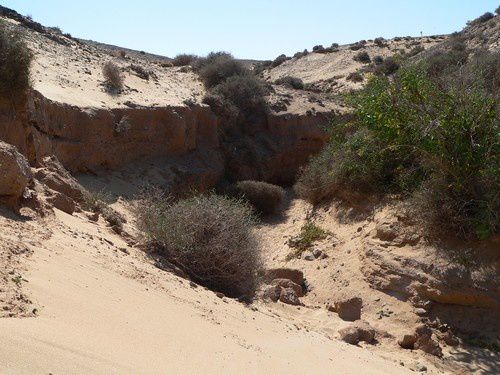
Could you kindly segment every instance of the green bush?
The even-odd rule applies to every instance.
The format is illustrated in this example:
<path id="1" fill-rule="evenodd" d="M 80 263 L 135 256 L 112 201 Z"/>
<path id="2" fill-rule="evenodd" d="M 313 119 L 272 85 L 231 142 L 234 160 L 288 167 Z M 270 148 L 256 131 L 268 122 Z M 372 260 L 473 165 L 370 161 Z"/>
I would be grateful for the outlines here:
<path id="1" fill-rule="evenodd" d="M 247 181 L 239 181 L 235 186 L 237 194 L 247 201 L 260 213 L 266 215 L 276 213 L 284 198 L 285 194 L 284 189 L 279 186 L 260 181 L 245 180 Z"/>
<path id="2" fill-rule="evenodd" d="M 252 230 L 255 220 L 250 207 L 240 201 L 216 195 L 197 196 L 187 199 L 174 202 L 169 198 L 157 193 L 150 194 L 146 193 L 140 200 L 136 210 L 139 228 L 144 232 L 151 247 L 161 256 L 184 271 L 196 282 L 213 290 L 221 292 L 231 297 L 253 296 L 258 283 L 258 274 L 261 269 L 260 252 Z"/>
<path id="3" fill-rule="evenodd" d="M 348 97 L 348 101 L 355 109 L 355 119 L 344 125 L 337 126 L 331 144 L 303 171 L 296 185 L 297 192 L 303 197 L 314 202 L 342 191 L 384 194 L 390 192 L 417 196 L 421 202 L 420 211 L 428 222 L 439 228 L 447 228 L 465 236 L 475 235 L 482 238 L 498 231 L 499 194 L 500 178 L 499 161 L 500 133 L 498 116 L 499 98 L 488 91 L 457 84 L 453 79 L 444 90 L 440 87 L 443 77 L 435 81 L 424 66 L 407 67 L 399 71 L 393 81 L 381 75 L 374 77 L 363 90 Z"/>
<path id="4" fill-rule="evenodd" d="M 308 249 L 312 247 L 316 241 L 319 241 L 327 238 L 331 233 L 323 229 L 312 222 L 308 220 L 301 228 L 301 230 L 298 236 L 290 239 L 288 242 L 289 246 L 294 249 L 292 252 L 287 255 L 286 260 L 289 261 L 295 258 L 300 257 L 303 252 Z"/>
<path id="5" fill-rule="evenodd" d="M 399 65 L 393 57 L 389 56 L 379 64 L 378 65 L 376 61 L 376 65 L 374 69 L 374 74 L 379 75 L 386 75 L 386 76 L 394 74 L 399 68 Z"/>
<path id="6" fill-rule="evenodd" d="M 14 99 L 24 95 L 26 91 L 30 86 L 30 68 L 33 57 L 31 52 L 26 45 L 20 33 L 9 30 L 4 23 L 0 21 L 0 95 Z"/>
<path id="7" fill-rule="evenodd" d="M 236 60 L 231 54 L 224 52 L 212 52 L 203 58 L 199 58 L 194 65 L 195 70 L 197 71 L 206 88 L 211 89 L 231 77 L 236 76 L 248 75 L 250 72 L 241 62 Z"/>
<path id="8" fill-rule="evenodd" d="M 297 90 L 302 90 L 304 89 L 304 85 L 303 81 L 299 78 L 290 76 L 283 76 L 285 77 L 278 78 L 275 82 L 275 84 L 279 85 L 283 85 Z"/>

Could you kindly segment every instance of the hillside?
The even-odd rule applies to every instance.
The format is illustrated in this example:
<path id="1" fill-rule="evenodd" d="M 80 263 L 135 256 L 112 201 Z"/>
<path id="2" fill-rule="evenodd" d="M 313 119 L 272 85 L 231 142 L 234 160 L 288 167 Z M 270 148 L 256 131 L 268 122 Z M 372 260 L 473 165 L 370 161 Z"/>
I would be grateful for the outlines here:
<path id="1" fill-rule="evenodd" d="M 173 59 L 75 38 L 0 6 L 2 32 L 20 33 L 33 57 L 30 87 L 21 99 L 0 95 L 0 302 L 0 372 L 5 374 L 60 373 L 175 373 L 372 374 L 493 374 L 499 372 L 500 257 L 497 234 L 480 241 L 448 236 L 432 239 L 407 207 L 409 201 L 391 193 L 385 196 L 342 192 L 350 201 L 329 197 L 313 204 L 300 197 L 293 185 L 312 159 L 329 145 L 332 119 L 339 123 L 353 115 L 341 95 L 364 87 L 385 60 L 401 65 L 452 49 L 458 35 L 368 40 L 291 58 L 273 67 L 254 61 L 239 61 L 222 54 L 232 68 L 243 70 L 231 92 L 243 97 L 241 107 L 224 102 L 224 86 L 209 87 L 202 73 L 203 59 L 173 67 Z M 252 295 L 234 296 L 207 283 L 190 268 L 167 257 L 167 246 L 148 237 L 158 224 L 163 235 L 180 223 L 159 220 L 179 202 L 196 208 L 196 201 L 183 200 L 199 193 L 209 196 L 231 195 L 233 207 L 256 209 L 247 233 L 259 256 L 258 286 Z M 471 23 L 459 34 L 473 57 L 485 50 L 500 52 L 500 15 L 482 22 Z M 236 227 L 242 223 L 229 220 L 221 225 L 219 208 L 200 206 L 208 212 L 179 224 L 201 226 L 200 236 L 181 234 L 179 243 L 197 240 L 200 250 L 205 248 L 220 226 Z M 276 195 L 263 198 L 265 205 L 279 204 L 266 215 L 248 196 L 235 193 L 243 179 L 269 183 L 255 186 Z M 110 90 L 102 69 L 109 61 L 116 65 L 125 85 L 119 90 Z M 225 263 L 249 244 L 240 242 L 238 249 L 222 249 Z M 301 87 L 275 81 L 286 76 L 302 80 Z M 168 196 L 168 204 L 154 198 L 159 191 Z M 380 74 L 393 83 L 393 71 Z M 366 52 L 371 60 L 362 62 L 358 54 Z M 254 104 L 254 90 L 262 94 Z M 249 92 L 236 90 L 249 84 Z"/>

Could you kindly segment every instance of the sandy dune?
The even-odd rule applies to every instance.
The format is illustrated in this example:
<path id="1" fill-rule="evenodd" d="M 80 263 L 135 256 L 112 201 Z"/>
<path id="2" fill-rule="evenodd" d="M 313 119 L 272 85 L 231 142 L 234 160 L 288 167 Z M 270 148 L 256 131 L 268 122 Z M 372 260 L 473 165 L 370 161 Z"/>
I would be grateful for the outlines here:
<path id="1" fill-rule="evenodd" d="M 408 372 L 405 368 L 385 360 L 370 352 L 327 338 L 323 335 L 294 326 L 264 306 L 251 309 L 235 301 L 219 297 L 201 287 L 191 287 L 189 282 L 156 269 L 131 248 L 129 255 L 117 248 L 128 248 L 124 241 L 94 223 L 57 211 L 52 237 L 41 245 L 30 260 L 25 288 L 39 307 L 39 317 L 32 318 L 0 320 L 0 369 L 6 374 L 61 373 L 143 374 L 166 373 L 303 373 L 322 373 L 357 374 L 361 371 L 372 374 L 397 374 Z"/>

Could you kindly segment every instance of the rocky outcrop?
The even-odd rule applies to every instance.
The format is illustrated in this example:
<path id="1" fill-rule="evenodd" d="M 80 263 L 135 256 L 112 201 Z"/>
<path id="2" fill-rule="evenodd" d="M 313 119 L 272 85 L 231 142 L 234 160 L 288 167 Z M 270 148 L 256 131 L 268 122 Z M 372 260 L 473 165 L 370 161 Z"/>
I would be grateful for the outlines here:
<path id="1" fill-rule="evenodd" d="M 27 160 L 22 154 L 18 152 L 17 148 L 4 142 L 0 142 L 0 196 L 16 199 L 21 197 L 28 184 L 33 178 L 31 170 Z"/>
<path id="2" fill-rule="evenodd" d="M 367 322 L 363 321 L 359 321 L 350 325 L 338 331 L 338 333 L 341 340 L 348 343 L 352 345 L 356 345 L 362 341 L 368 343 L 372 343 L 375 339 L 375 329 L 370 326 Z"/>

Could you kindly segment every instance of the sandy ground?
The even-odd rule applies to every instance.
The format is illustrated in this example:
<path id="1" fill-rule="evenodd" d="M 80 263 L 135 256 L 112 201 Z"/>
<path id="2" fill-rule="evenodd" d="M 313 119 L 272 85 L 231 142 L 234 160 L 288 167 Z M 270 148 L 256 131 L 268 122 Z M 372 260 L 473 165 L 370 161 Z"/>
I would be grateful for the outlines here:
<path id="1" fill-rule="evenodd" d="M 223 372 L 268 373 L 322 373 L 357 374 L 361 371 L 372 374 L 403 374 L 409 370 L 371 352 L 334 340 L 282 318 L 279 313 L 261 304 L 250 308 L 227 298 L 221 299 L 203 288 L 190 286 L 189 282 L 157 269 L 148 262 L 140 251 L 130 247 L 101 223 L 94 223 L 82 217 L 71 216 L 57 211 L 50 225 L 53 236 L 34 247 L 34 254 L 27 262 L 28 271 L 24 275 L 23 289 L 29 294 L 38 310 L 36 318 L 0 319 L 0 370 L 6 374 L 61 373 L 120 373 L 219 373 Z"/>

